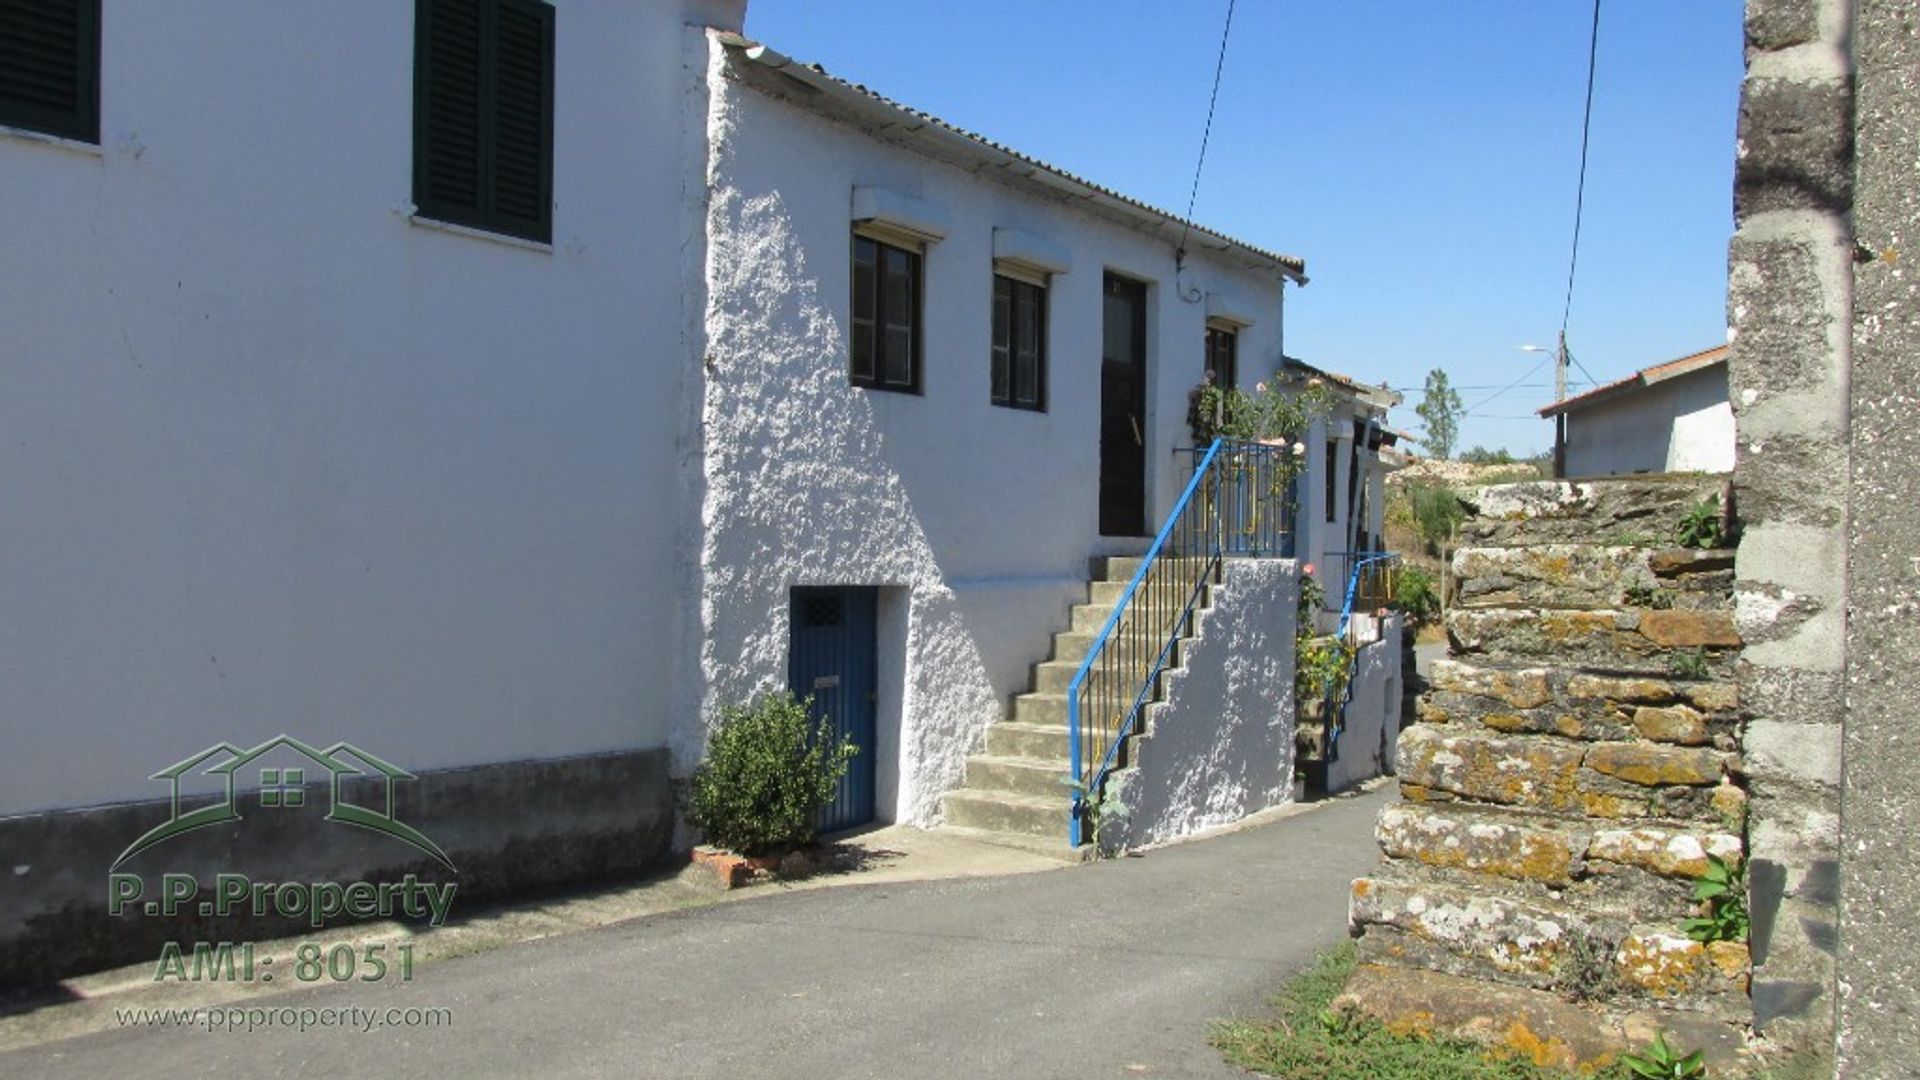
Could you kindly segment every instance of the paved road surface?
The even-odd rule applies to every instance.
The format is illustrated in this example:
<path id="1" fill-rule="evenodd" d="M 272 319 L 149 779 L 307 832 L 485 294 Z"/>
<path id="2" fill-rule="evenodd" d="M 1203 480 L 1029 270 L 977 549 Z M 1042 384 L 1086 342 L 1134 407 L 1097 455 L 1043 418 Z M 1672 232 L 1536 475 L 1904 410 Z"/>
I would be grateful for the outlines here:
<path id="1" fill-rule="evenodd" d="M 1236 1077 L 1205 1042 L 1210 1018 L 1260 1012 L 1272 987 L 1344 936 L 1348 882 L 1375 866 L 1372 823 L 1388 791 L 1339 800 L 1266 825 L 1129 859 L 1037 874 L 796 892 L 659 916 L 436 963 L 416 971 L 413 984 L 313 988 L 248 1003 L 279 1008 L 449 1007 L 452 1028 L 288 1031 L 120 1030 L 0 1055 L 0 1077 L 374 1075 L 874 1078 Z"/>

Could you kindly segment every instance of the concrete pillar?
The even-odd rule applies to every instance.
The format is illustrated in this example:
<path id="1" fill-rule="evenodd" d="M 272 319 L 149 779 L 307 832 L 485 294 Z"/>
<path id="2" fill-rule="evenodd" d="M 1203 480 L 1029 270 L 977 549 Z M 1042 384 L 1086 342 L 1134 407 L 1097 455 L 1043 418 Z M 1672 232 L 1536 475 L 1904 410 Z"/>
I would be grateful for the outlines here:
<path id="1" fill-rule="evenodd" d="M 1730 392 L 1736 416 L 1735 510 L 1743 531 L 1736 566 L 1736 619 L 1746 645 L 1738 673 L 1751 801 L 1749 885 L 1753 919 L 1752 1003 L 1756 1028 L 1787 1041 L 1818 1045 L 1831 1035 L 1839 879 L 1841 718 L 1844 712 L 1848 444 L 1847 371 L 1852 320 L 1850 227 L 1852 107 L 1846 0 L 1749 0 L 1746 21 L 1748 67 L 1741 100 L 1735 186 L 1736 229 L 1729 262 Z"/>
<path id="2" fill-rule="evenodd" d="M 1843 748 L 1838 999 L 1838 1062 L 1841 1075 L 1852 1077 L 1920 1076 L 1920 990 L 1913 973 L 1920 950 L 1920 851 L 1911 834 L 1920 800 L 1920 730 L 1912 706 L 1920 697 L 1920 514 L 1912 465 L 1920 456 L 1920 291 L 1910 259 L 1920 251 L 1920 159 L 1913 148 L 1920 145 L 1920 47 L 1911 0 L 1859 0 L 1853 25 L 1856 84 L 1853 301 L 1847 570 L 1849 614 L 1846 636 L 1846 714 Z"/>

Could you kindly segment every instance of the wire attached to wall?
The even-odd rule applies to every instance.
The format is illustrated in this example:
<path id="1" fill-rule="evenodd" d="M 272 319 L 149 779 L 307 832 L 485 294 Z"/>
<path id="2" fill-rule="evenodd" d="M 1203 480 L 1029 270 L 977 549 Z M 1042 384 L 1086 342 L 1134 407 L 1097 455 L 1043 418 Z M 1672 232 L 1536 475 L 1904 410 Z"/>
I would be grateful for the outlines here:
<path id="1" fill-rule="evenodd" d="M 1175 292 L 1186 302 L 1197 303 L 1204 299 L 1204 292 L 1196 287 L 1189 291 L 1178 284 L 1186 257 L 1186 243 L 1191 233 L 1193 213 L 1197 204 L 1197 193 L 1210 137 L 1231 29 L 1236 0 L 1228 0 L 1226 16 L 1217 57 L 1216 66 L 1203 133 L 1185 214 L 1182 223 L 1182 234 L 1175 251 Z"/>

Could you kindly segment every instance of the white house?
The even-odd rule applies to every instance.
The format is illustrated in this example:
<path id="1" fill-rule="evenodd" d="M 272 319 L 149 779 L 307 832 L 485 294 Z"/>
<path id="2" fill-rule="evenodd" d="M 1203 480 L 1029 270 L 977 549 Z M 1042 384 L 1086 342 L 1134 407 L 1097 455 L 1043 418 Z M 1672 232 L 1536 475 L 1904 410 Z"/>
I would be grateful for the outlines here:
<path id="1" fill-rule="evenodd" d="M 1197 226 L 795 62 L 743 38 L 743 0 L 447 0 L 297 7 L 202 0 L 31 0 L 36 64 L 57 75 L 34 93 L 0 92 L 1 375 L 0 538 L 10 556 L 0 575 L 0 841 L 12 869 L 0 924 L 6 979 L 42 978 L 46 953 L 11 947 L 60 926 L 69 967 L 114 959 L 161 928 L 103 920 L 100 881 L 118 851 L 166 816 L 164 770 L 213 747 L 261 745 L 284 733 L 317 747 L 344 744 L 405 770 L 392 809 L 459 865 L 463 895 L 635 872 L 687 841 L 675 808 L 721 705 L 788 686 L 814 695 L 865 744 L 835 821 L 962 822 L 1065 835 L 1068 801 L 1048 758 L 1069 641 L 1083 653 L 1191 477 L 1186 394 L 1208 368 L 1241 384 L 1290 375 L 1282 353 L 1284 290 L 1305 280 L 1303 263 Z M 1126 753 L 1137 841 L 1204 828 L 1285 799 L 1291 786 L 1293 600 L 1298 560 L 1231 560 L 1153 713 L 1151 747 Z M 1378 444 L 1370 406 L 1339 411 L 1314 436 L 1301 507 L 1316 560 L 1378 533 L 1378 485 L 1362 475 Z M 168 843 L 167 869 L 209 871 L 255 856 L 278 874 L 367 876 L 415 857 L 356 837 L 249 845 L 237 825 Z M 1003 820 L 967 800 L 983 789 L 1041 801 Z"/>
<path id="2" fill-rule="evenodd" d="M 1624 474 L 1698 471 L 1716 473 L 1732 472 L 1735 453 L 1735 425 L 1728 392 L 1727 361 L 1729 346 L 1721 345 L 1651 367 L 1539 410 L 1541 416 L 1556 422 L 1556 476 L 1589 477 Z"/>

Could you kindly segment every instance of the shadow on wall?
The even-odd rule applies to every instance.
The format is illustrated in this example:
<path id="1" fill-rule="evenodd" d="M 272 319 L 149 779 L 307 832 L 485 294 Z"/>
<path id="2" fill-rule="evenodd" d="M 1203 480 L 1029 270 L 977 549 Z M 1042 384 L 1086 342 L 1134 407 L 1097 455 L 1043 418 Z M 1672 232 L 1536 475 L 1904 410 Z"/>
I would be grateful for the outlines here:
<path id="1" fill-rule="evenodd" d="M 706 690 L 698 716 L 682 720 L 672 741 L 676 776 L 692 771 L 720 705 L 784 688 L 789 635 L 788 595 L 793 585 L 874 585 L 908 590 L 904 634 L 880 642 L 882 669 L 900 673 L 896 701 L 879 701 L 881 723 L 896 718 L 897 760 L 877 762 L 883 792 L 897 768 L 897 805 L 878 812 L 915 825 L 931 823 L 941 794 L 961 779 L 966 755 L 1003 708 L 990 679 L 979 641 L 946 579 L 905 484 L 889 459 L 889 433 L 866 392 L 847 385 L 845 343 L 834 305 L 824 299 L 784 201 L 778 193 L 751 197 L 720 187 L 710 204 L 708 355 L 704 385 L 705 470 L 701 671 Z"/>
<path id="2" fill-rule="evenodd" d="M 1234 560 L 1226 564 L 1223 580 L 1196 636 L 1185 644 L 1183 667 L 1168 674 L 1165 701 L 1150 708 L 1148 737 L 1134 741 L 1130 754 L 1134 767 L 1123 771 L 1120 795 L 1129 810 L 1125 841 L 1132 846 L 1150 844 L 1229 823 L 1291 800 L 1294 765 L 1295 720 L 1292 691 L 1299 572 L 1297 562 Z"/>

